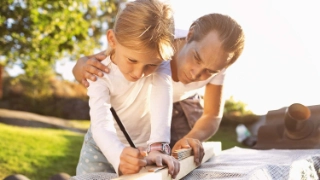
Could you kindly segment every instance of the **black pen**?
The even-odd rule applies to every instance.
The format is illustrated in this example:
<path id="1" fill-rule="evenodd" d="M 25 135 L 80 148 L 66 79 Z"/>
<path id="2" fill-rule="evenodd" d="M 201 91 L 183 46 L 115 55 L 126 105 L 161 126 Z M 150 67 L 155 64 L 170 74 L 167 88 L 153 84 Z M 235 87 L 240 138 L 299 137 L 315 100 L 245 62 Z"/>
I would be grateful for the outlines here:
<path id="1" fill-rule="evenodd" d="M 131 147 L 136 148 L 136 147 L 130 137 L 125 128 L 120 120 L 120 119 L 117 114 L 115 110 L 114 110 L 112 106 L 110 109 L 117 123 L 121 130 L 124 134 Z"/>

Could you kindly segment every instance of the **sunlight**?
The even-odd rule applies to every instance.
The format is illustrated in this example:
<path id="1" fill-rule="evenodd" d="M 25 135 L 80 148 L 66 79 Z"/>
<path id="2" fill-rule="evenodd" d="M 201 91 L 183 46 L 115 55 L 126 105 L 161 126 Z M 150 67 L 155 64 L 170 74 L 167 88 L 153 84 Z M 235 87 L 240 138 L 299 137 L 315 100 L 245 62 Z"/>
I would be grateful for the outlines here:
<path id="1" fill-rule="evenodd" d="M 300 2 L 268 0 L 257 1 L 249 0 L 238 1 L 234 0 L 215 1 L 205 0 L 193 1 L 171 0 L 172 4 L 175 10 L 175 20 L 177 28 L 183 28 L 187 29 L 196 18 L 208 13 L 220 13 L 229 15 L 241 24 L 245 32 L 246 38 L 246 45 L 243 53 L 236 63 L 229 68 L 225 85 L 225 98 L 232 96 L 237 100 L 241 101 L 247 104 L 249 109 L 258 114 L 265 114 L 269 110 L 279 109 L 297 102 L 307 106 L 310 105 L 320 104 L 319 94 L 320 89 L 317 85 L 320 80 L 320 62 L 317 53 L 320 40 L 320 28 L 314 23 L 319 21 L 320 13 L 316 8 L 319 3 L 316 1 Z"/>

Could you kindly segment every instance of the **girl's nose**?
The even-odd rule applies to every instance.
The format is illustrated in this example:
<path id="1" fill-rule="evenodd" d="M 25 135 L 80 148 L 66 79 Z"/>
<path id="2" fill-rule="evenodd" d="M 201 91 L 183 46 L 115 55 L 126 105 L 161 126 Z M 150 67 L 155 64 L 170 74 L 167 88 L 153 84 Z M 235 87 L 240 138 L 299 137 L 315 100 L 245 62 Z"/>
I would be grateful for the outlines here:
<path id="1" fill-rule="evenodd" d="M 139 79 L 144 76 L 144 68 L 136 68 L 134 71 L 133 76 L 132 74 L 133 78 L 138 79 Z"/>

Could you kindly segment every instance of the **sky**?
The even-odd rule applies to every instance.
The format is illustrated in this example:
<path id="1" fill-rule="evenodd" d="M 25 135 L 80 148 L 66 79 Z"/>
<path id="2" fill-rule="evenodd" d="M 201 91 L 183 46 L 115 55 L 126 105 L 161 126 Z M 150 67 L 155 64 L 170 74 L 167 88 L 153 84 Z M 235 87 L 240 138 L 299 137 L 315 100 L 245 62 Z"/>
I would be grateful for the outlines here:
<path id="1" fill-rule="evenodd" d="M 307 106 L 320 104 L 320 88 L 319 84 L 320 80 L 320 59 L 318 55 L 320 46 L 320 28 L 319 24 L 320 20 L 320 12 L 318 9 L 320 2 L 317 0 L 295 1 L 283 0 L 279 1 L 275 0 L 199 0 L 195 1 L 177 0 L 169 0 L 173 7 L 175 12 L 175 17 L 176 27 L 182 29 L 187 29 L 194 20 L 203 15 L 210 13 L 219 13 L 231 16 L 234 19 L 242 26 L 246 37 L 245 47 L 243 53 L 237 61 L 228 69 L 224 89 L 226 99 L 233 95 L 235 100 L 241 101 L 247 104 L 247 108 L 257 114 L 266 114 L 269 110 L 273 110 L 288 106 L 294 103 L 300 103 Z M 65 79 L 74 80 L 72 73 L 72 68 L 75 62 L 71 62 L 67 59 L 63 59 L 57 63 L 56 67 L 57 71 L 61 73 Z M 13 72 L 19 72 L 18 67 Z"/>
<path id="2" fill-rule="evenodd" d="M 320 2 L 315 0 L 314 1 L 262 0 L 199 0 L 195 1 L 171 0 L 172 4 L 175 10 L 175 19 L 177 28 L 188 28 L 190 24 L 200 16 L 210 13 L 219 13 L 229 15 L 241 25 L 244 31 L 246 38 L 245 47 L 243 53 L 237 61 L 228 69 L 225 84 L 225 98 L 232 96 L 237 100 L 241 101 L 247 104 L 247 108 L 258 114 L 264 114 L 271 110 L 277 109 L 291 105 L 293 103 L 300 103 L 306 106 L 320 104 L 320 59 L 318 55 L 320 38 L 320 12 L 318 9 Z"/>

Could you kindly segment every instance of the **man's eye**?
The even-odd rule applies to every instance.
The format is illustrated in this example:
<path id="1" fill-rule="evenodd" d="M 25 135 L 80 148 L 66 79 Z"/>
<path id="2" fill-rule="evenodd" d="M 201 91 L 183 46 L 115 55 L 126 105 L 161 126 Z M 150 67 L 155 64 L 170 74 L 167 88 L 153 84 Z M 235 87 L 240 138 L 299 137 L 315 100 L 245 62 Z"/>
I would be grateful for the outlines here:
<path id="1" fill-rule="evenodd" d="M 194 57 L 194 58 L 197 64 L 200 64 L 201 63 L 200 59 L 195 56 Z"/>
<path id="2" fill-rule="evenodd" d="M 218 73 L 216 71 L 212 71 L 207 69 L 207 73 L 211 74 L 212 75 Z"/>

